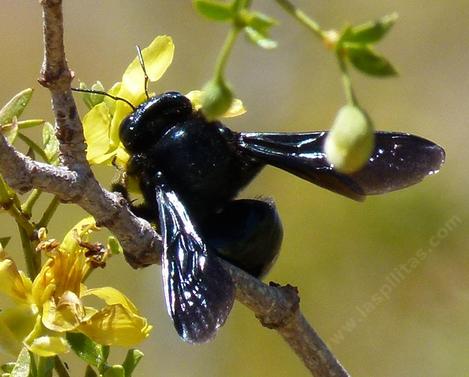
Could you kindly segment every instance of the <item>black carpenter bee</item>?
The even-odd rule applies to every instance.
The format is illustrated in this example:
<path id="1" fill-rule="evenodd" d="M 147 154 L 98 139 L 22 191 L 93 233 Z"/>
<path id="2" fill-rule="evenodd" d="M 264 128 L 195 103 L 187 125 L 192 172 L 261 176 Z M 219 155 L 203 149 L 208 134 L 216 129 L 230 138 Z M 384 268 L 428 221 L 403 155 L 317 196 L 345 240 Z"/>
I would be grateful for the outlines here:
<path id="1" fill-rule="evenodd" d="M 282 237 L 282 226 L 273 202 L 261 200 L 235 199 L 239 191 L 251 181 L 265 165 L 271 165 L 287 171 L 322 187 L 355 200 L 362 200 L 368 195 L 380 194 L 409 186 L 438 171 L 445 158 L 444 149 L 427 140 L 410 134 L 388 132 L 376 132 L 374 152 L 363 170 L 349 175 L 342 174 L 333 169 L 326 159 L 323 147 L 327 132 L 285 133 L 240 133 L 232 131 L 217 121 L 208 121 L 201 112 L 195 110 L 188 98 L 178 92 L 168 92 L 149 99 L 136 108 L 120 125 L 120 139 L 131 156 L 125 174 L 138 180 L 145 202 L 144 206 L 134 209 L 143 216 L 158 223 L 164 244 L 162 267 L 166 305 L 179 335 L 187 342 L 204 342 L 211 339 L 226 319 L 233 304 L 235 292 L 232 280 L 220 263 L 219 256 L 257 277 L 264 275 L 274 261 L 279 251 Z"/>

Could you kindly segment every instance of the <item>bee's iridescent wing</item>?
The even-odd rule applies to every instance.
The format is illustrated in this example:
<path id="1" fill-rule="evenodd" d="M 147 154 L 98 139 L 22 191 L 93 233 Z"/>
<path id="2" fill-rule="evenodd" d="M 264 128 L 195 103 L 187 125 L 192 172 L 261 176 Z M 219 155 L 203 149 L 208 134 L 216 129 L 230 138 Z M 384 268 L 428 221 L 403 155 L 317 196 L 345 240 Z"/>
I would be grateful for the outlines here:
<path id="1" fill-rule="evenodd" d="M 328 132 L 311 132 L 307 133 L 239 133 L 239 147 L 251 157 L 264 163 L 280 168 L 327 189 L 356 200 L 364 200 L 365 196 L 384 193 L 404 188 L 419 182 L 428 175 L 438 172 L 445 159 L 445 152 L 441 147 L 430 141 L 417 136 L 403 133 L 387 132 L 376 132 L 375 137 L 375 149 L 367 164 L 358 172 L 348 175 L 337 172 L 328 162 L 323 147 Z"/>
<path id="2" fill-rule="evenodd" d="M 182 203 L 160 175 L 157 179 L 156 193 L 163 244 L 162 271 L 165 297 L 167 308 L 177 331 L 183 340 L 192 343 L 206 342 L 214 337 L 219 327 L 223 325 L 233 305 L 235 294 L 234 285 L 229 274 L 222 266 L 216 255 L 208 249 L 206 245 L 197 232 Z"/>

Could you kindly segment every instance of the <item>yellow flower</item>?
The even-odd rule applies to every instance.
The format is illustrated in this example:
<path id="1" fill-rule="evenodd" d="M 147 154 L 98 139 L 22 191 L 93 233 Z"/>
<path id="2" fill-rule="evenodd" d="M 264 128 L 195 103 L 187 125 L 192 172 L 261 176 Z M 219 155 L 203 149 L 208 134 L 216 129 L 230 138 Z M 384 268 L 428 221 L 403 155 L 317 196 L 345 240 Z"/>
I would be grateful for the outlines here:
<path id="1" fill-rule="evenodd" d="M 108 163 L 114 160 L 119 166 L 125 167 L 129 157 L 119 140 L 119 128 L 121 123 L 133 110 L 128 104 L 122 101 L 115 101 L 109 98 L 105 97 L 103 101 L 92 108 L 83 118 L 83 123 L 85 138 L 88 146 L 87 151 L 87 158 L 90 164 L 97 164 Z M 171 63 L 174 55 L 174 45 L 170 36 L 157 36 L 150 45 L 142 50 L 143 58 L 149 81 L 154 82 L 160 79 Z M 127 68 L 122 77 L 122 81 L 117 83 L 109 90 L 109 94 L 125 99 L 136 107 L 146 100 L 144 74 L 137 57 L 136 57 Z M 245 113 L 242 103 L 239 99 L 235 99 L 223 117 L 231 117 Z M 193 91 L 187 94 L 196 109 L 200 108 L 202 91 Z"/>
<path id="2" fill-rule="evenodd" d="M 14 262 L 4 252 L 0 250 L 0 294 L 10 299 L 10 306 L 0 312 L 0 350 L 16 356 L 24 344 L 31 351 L 41 356 L 51 356 L 70 351 L 70 346 L 66 339 L 66 332 L 81 332 L 99 344 L 127 346 L 135 345 L 147 337 L 152 327 L 144 317 L 140 316 L 137 309 L 125 295 L 111 287 L 88 289 L 82 282 L 91 269 L 91 259 L 85 255 L 88 250 L 81 243 L 88 233 L 96 228 L 93 218 L 86 218 L 76 225 L 67 235 L 61 244 L 46 244 L 43 248 L 51 248 L 48 258 L 33 282 L 18 270 Z M 102 299 L 105 304 L 101 309 L 85 306 L 82 299 L 92 295 Z"/>

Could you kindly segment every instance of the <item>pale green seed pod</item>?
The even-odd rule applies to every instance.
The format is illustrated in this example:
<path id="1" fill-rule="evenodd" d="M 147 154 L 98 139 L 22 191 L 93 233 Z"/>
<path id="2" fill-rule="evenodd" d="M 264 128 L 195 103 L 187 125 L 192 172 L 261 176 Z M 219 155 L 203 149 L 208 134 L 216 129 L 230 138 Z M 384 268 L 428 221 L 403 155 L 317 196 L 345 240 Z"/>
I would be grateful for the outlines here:
<path id="1" fill-rule="evenodd" d="M 374 129 L 371 121 L 367 114 L 358 107 L 351 105 L 345 105 L 339 111 L 325 142 L 325 153 L 330 164 L 338 171 L 342 173 L 349 174 L 353 173 L 361 169 L 368 161 L 374 148 Z"/>
<path id="2" fill-rule="evenodd" d="M 211 80 L 205 85 L 203 89 L 202 104 L 202 110 L 203 112 L 209 120 L 218 118 L 219 117 L 226 113 L 226 112 L 230 107 L 233 100 L 233 95 L 232 91 L 226 83 L 222 80 Z"/>

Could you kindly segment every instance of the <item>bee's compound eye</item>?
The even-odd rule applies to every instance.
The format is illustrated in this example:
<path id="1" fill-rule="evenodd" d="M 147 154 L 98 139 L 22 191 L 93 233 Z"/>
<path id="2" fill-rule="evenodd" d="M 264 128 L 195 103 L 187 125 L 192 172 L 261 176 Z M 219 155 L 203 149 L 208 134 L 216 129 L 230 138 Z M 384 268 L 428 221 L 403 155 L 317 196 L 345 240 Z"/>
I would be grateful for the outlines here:
<path id="1" fill-rule="evenodd" d="M 134 117 L 134 113 L 133 113 L 125 119 L 121 124 L 120 129 L 120 138 L 127 151 L 132 153 L 136 153 L 144 150 L 151 145 L 152 141 L 148 134 L 149 133 L 147 128 L 144 124 Z"/>
<path id="2" fill-rule="evenodd" d="M 120 138 L 126 149 L 131 153 L 142 152 L 157 141 L 168 129 L 187 119 L 193 112 L 192 104 L 188 98 L 177 92 L 168 92 L 151 98 L 147 101 L 143 103 L 123 121 L 120 127 Z"/>

